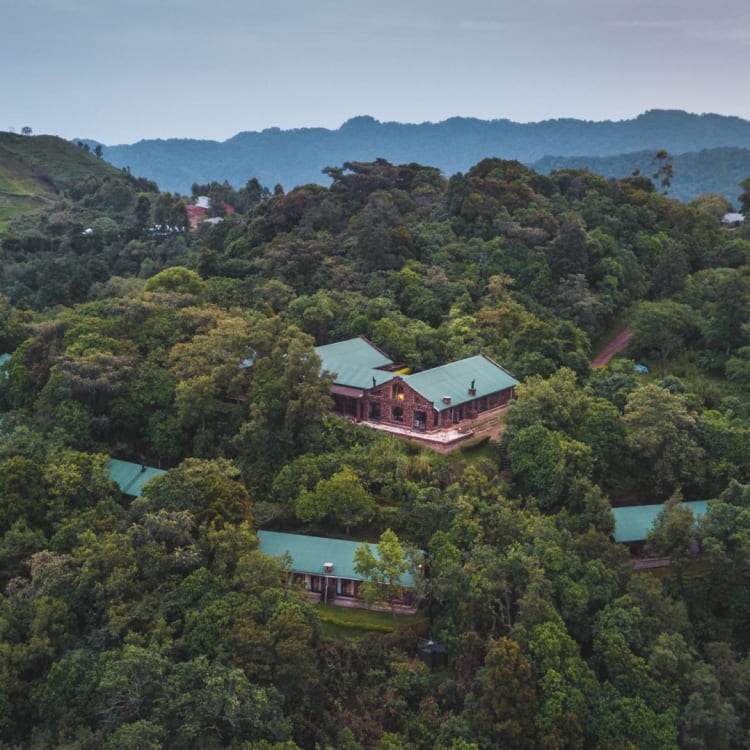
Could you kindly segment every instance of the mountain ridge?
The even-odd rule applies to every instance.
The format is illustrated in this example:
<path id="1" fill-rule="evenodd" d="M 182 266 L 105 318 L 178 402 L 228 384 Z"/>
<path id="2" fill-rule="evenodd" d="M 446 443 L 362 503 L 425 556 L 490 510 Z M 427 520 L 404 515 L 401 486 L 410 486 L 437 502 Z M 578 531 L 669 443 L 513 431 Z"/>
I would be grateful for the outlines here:
<path id="1" fill-rule="evenodd" d="M 629 120 L 598 121 L 563 118 L 523 124 L 506 119 L 490 120 L 455 117 L 436 123 L 381 122 L 366 114 L 349 119 L 336 130 L 318 127 L 290 129 L 268 128 L 261 131 L 241 131 L 224 141 L 183 138 L 142 140 L 130 145 L 105 146 L 105 158 L 117 167 L 129 167 L 133 173 L 155 180 L 163 190 L 188 194 L 192 184 L 226 180 L 238 188 L 253 176 L 266 185 L 280 184 L 287 189 L 308 183 L 329 184 L 321 170 L 350 161 L 369 161 L 382 157 L 394 163 L 414 162 L 437 167 L 447 175 L 464 171 L 488 156 L 516 160 L 533 167 L 540 161 L 560 157 L 572 158 L 582 166 L 596 158 L 665 150 L 674 156 L 722 148 L 750 149 L 750 121 L 734 116 L 689 113 L 682 110 L 649 110 Z M 694 188 L 681 187 L 677 178 L 673 194 L 687 201 L 699 193 L 715 191 L 717 181 L 699 182 L 692 175 L 688 181 Z M 721 192 L 734 201 L 738 190 L 724 187 Z"/>

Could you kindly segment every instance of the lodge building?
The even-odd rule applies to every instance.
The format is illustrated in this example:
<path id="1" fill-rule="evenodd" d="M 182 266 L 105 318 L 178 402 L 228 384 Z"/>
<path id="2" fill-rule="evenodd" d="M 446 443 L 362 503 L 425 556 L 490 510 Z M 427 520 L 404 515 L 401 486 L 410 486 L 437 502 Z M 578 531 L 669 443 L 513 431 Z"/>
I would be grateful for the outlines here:
<path id="1" fill-rule="evenodd" d="M 258 531 L 259 546 L 263 554 L 287 559 L 290 564 L 290 583 L 306 591 L 312 600 L 341 606 L 360 607 L 365 604 L 359 590 L 364 578 L 356 571 L 355 557 L 357 548 L 366 543 L 345 540 L 270 531 Z M 413 609 L 415 578 L 413 571 L 407 571 L 400 576 L 394 603 Z M 377 545 L 367 544 L 374 556 L 378 556 Z"/>
<path id="2" fill-rule="evenodd" d="M 365 337 L 359 337 L 315 348 L 324 370 L 334 374 L 334 382 L 331 390 L 336 412 L 353 420 L 394 425 L 420 432 L 427 432 L 455 427 L 486 412 L 506 405 L 513 397 L 518 381 L 506 370 L 487 356 L 481 354 L 410 375 Z"/>

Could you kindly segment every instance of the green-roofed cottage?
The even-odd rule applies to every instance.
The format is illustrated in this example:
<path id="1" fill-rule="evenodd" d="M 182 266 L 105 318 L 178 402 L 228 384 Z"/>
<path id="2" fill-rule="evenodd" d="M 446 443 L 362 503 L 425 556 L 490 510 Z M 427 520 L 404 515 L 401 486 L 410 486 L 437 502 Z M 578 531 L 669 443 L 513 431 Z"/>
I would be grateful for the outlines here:
<path id="1" fill-rule="evenodd" d="M 652 528 L 658 516 L 664 509 L 664 504 L 651 504 L 647 505 L 612 508 L 615 522 L 614 538 L 616 542 L 631 544 L 644 541 Z M 689 508 L 692 512 L 696 521 L 705 514 L 707 509 L 707 501 L 689 501 L 681 503 L 681 507 Z"/>
<path id="2" fill-rule="evenodd" d="M 137 498 L 141 493 L 143 485 L 152 478 L 166 473 L 166 471 L 144 465 L 116 459 L 111 459 L 109 463 L 109 476 L 119 487 L 122 494 Z"/>
<path id="3" fill-rule="evenodd" d="M 506 405 L 513 397 L 517 380 L 506 370 L 488 357 L 481 354 L 414 374 L 399 374 L 397 365 L 367 339 L 360 337 L 315 348 L 324 370 L 334 374 L 332 394 L 337 412 L 359 421 L 395 426 L 420 432 L 428 432 L 460 426 L 463 421 L 475 419 L 482 413 Z"/>
<path id="4" fill-rule="evenodd" d="M 325 603 L 354 605 L 359 599 L 359 587 L 364 579 L 354 570 L 354 560 L 356 549 L 364 543 L 352 541 L 269 531 L 258 531 L 260 550 L 267 555 L 277 557 L 289 556 L 295 582 Z M 415 586 L 414 574 L 407 572 L 401 578 L 400 582 L 404 592 L 404 599 L 409 600 L 409 590 Z M 368 544 L 374 555 L 378 556 L 377 545 Z"/>

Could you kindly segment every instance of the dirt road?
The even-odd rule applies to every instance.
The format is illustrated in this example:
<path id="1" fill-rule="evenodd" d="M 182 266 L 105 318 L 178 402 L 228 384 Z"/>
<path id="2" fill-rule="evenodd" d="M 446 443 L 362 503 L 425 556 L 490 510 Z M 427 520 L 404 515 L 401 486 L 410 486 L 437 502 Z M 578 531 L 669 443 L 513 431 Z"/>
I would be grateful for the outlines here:
<path id="1" fill-rule="evenodd" d="M 627 347 L 633 336 L 631 328 L 627 327 L 614 338 L 610 341 L 604 349 L 591 363 L 591 369 L 596 369 L 605 365 L 618 353 Z"/>

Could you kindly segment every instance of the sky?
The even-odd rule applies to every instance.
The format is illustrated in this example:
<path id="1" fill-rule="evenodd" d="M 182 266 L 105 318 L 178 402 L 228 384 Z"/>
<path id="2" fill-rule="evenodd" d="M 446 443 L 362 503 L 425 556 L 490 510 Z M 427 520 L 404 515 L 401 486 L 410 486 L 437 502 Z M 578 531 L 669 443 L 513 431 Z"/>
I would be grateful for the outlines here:
<path id="1" fill-rule="evenodd" d="M 6 73 L 0 104 L 0 130 L 20 131 L 22 127 L 67 138 L 91 138 L 110 146 L 153 138 L 192 138 L 224 140 L 239 132 L 269 128 L 337 127 L 353 116 L 370 115 L 381 121 L 436 122 L 455 116 L 528 122 L 567 117 L 594 120 L 628 120 L 649 109 L 676 109 L 734 115 L 750 120 L 747 73 L 750 68 L 750 0 L 374 0 L 67 0 L 1 0 L 3 22 L 0 28 L 0 66 Z"/>

